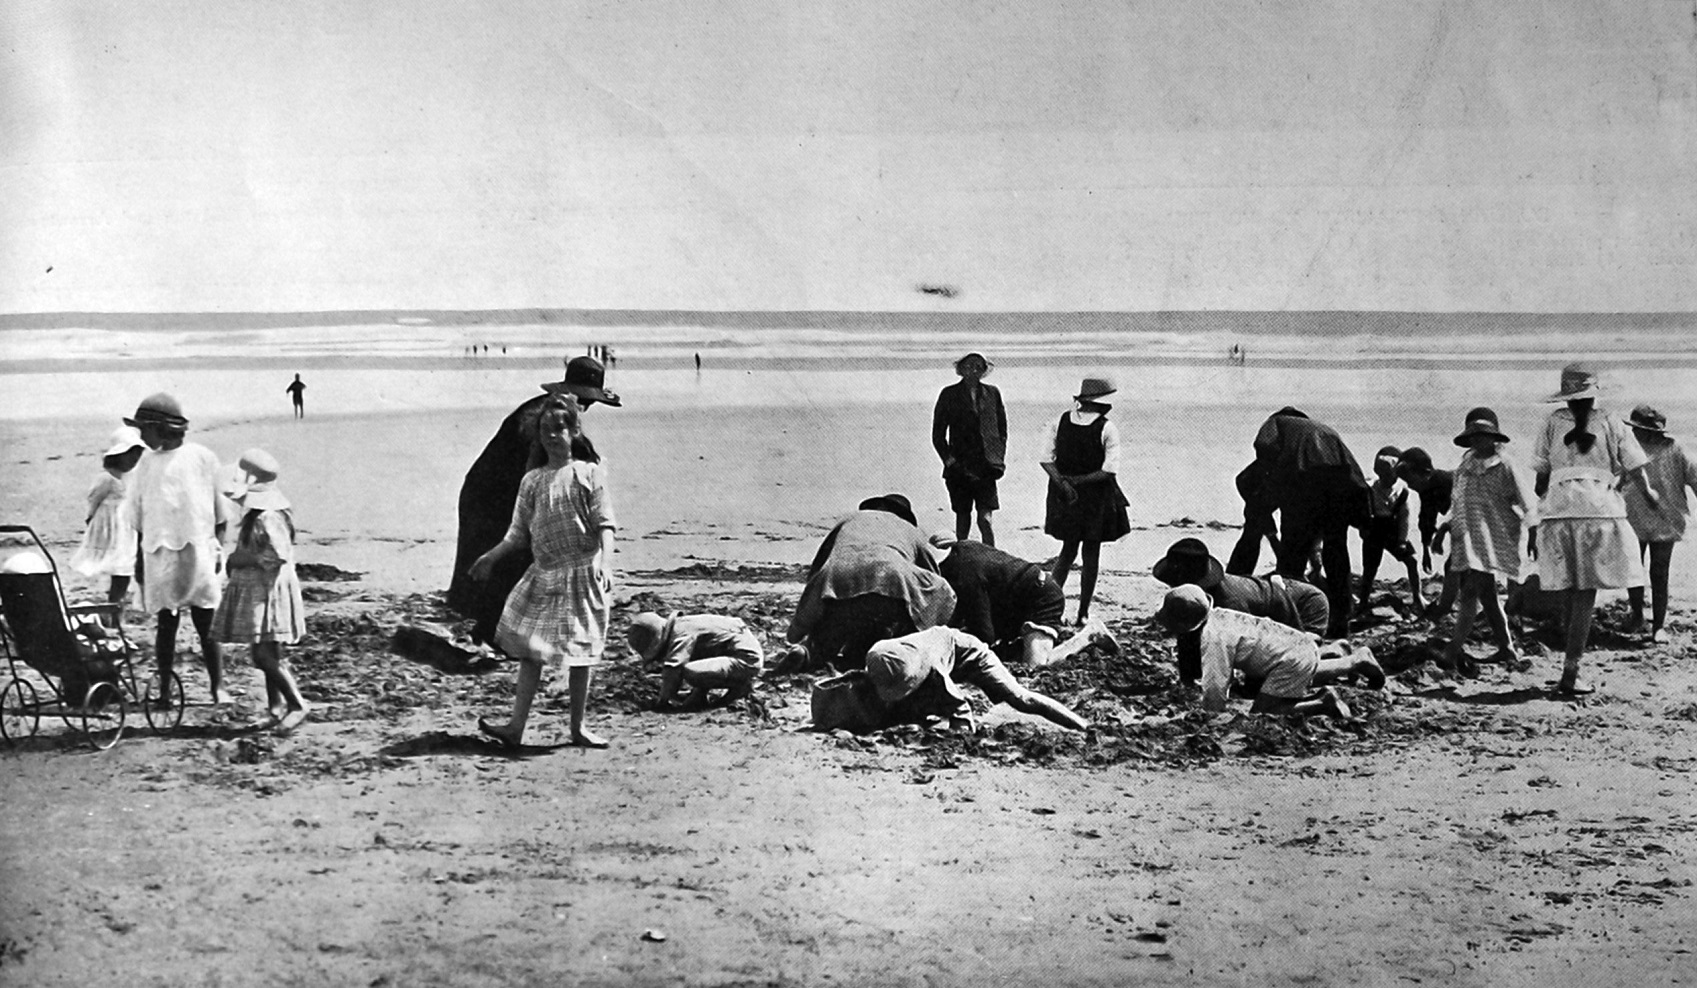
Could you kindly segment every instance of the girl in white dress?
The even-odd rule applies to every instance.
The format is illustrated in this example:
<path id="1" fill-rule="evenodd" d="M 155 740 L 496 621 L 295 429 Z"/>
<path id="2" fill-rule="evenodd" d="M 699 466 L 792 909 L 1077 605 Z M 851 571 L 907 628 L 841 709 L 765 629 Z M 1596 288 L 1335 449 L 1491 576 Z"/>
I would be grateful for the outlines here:
<path id="1" fill-rule="evenodd" d="M 81 544 L 69 561 L 71 568 L 88 578 L 109 577 L 108 602 L 119 603 L 126 598 L 133 576 L 137 547 L 137 534 L 127 510 L 128 478 L 147 448 L 138 430 L 130 426 L 122 426 L 114 432 L 103 458 L 104 472 L 89 489 L 85 532 Z"/>

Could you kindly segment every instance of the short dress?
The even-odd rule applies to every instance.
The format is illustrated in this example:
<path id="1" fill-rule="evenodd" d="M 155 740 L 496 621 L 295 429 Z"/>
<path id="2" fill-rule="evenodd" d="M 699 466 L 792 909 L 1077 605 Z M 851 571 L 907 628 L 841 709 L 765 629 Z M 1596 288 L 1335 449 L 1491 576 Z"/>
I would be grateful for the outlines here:
<path id="1" fill-rule="evenodd" d="M 611 588 L 595 571 L 595 558 L 601 547 L 602 530 L 617 528 L 602 465 L 578 459 L 558 468 L 545 466 L 529 471 L 522 479 L 506 541 L 529 547 L 535 559 L 507 598 L 495 635 L 495 643 L 511 657 L 536 659 L 563 667 L 592 666 L 600 661 L 610 620 Z"/>
<path id="2" fill-rule="evenodd" d="M 132 577 L 137 549 L 137 534 L 126 507 L 127 485 L 123 478 L 103 473 L 90 488 L 88 495 L 89 512 L 87 526 L 81 543 L 68 562 L 72 569 L 87 577 Z"/>
<path id="3" fill-rule="evenodd" d="M 1046 534 L 1063 541 L 1104 542 L 1116 541 L 1130 532 L 1128 501 L 1117 481 L 1117 476 L 1111 474 L 1105 481 L 1078 486 L 1076 500 L 1068 502 L 1054 483 L 1048 485 L 1044 530 Z M 1074 412 L 1061 415 L 1055 430 L 1052 462 L 1061 475 L 1074 476 L 1105 469 L 1116 472 L 1118 463 L 1109 463 L 1104 434 L 1109 425 L 1106 415 L 1098 415 L 1085 425 L 1074 422 Z"/>
<path id="4" fill-rule="evenodd" d="M 214 619 L 214 636 L 221 642 L 247 644 L 262 642 L 295 643 L 305 636 L 304 604 L 294 561 L 294 526 L 288 509 L 267 509 L 249 512 L 240 525 L 236 549 L 226 567 L 228 579 Z"/>
<path id="5" fill-rule="evenodd" d="M 143 553 L 143 570 L 139 575 L 144 610 L 154 613 L 190 608 L 213 609 L 220 603 L 222 590 L 220 575 L 221 547 L 216 527 L 226 511 L 220 489 L 223 471 L 218 458 L 211 450 L 190 441 L 173 450 L 148 450 L 132 473 L 126 508 L 140 537 Z"/>
<path id="6" fill-rule="evenodd" d="M 1532 519 L 1536 500 L 1529 477 L 1518 463 L 1499 453 L 1482 459 L 1469 449 L 1455 472 L 1451 516 L 1452 544 L 1449 567 L 1457 571 L 1489 573 L 1506 581 L 1521 581 L 1522 575 L 1525 528 Z"/>
<path id="7" fill-rule="evenodd" d="M 1564 407 L 1551 412 L 1535 442 L 1533 470 L 1549 476 L 1548 488 L 1538 508 L 1538 573 L 1544 590 L 1583 589 L 1616 589 L 1643 586 L 1647 582 L 1635 535 L 1627 518 L 1625 501 L 1617 486 L 1622 475 L 1645 465 L 1647 461 L 1641 447 L 1625 425 L 1599 407 L 1591 411 L 1587 428 L 1596 438 L 1586 453 L 1562 439 L 1576 424 L 1571 410 Z"/>
<path id="8" fill-rule="evenodd" d="M 1660 504 L 1656 509 L 1650 506 L 1636 484 L 1628 484 L 1622 490 L 1626 503 L 1629 521 L 1640 542 L 1677 542 L 1683 540 L 1691 510 L 1685 488 L 1697 491 L 1697 464 L 1689 458 L 1676 439 L 1664 436 L 1663 441 L 1643 448 L 1649 460 L 1644 479 L 1659 494 Z"/>

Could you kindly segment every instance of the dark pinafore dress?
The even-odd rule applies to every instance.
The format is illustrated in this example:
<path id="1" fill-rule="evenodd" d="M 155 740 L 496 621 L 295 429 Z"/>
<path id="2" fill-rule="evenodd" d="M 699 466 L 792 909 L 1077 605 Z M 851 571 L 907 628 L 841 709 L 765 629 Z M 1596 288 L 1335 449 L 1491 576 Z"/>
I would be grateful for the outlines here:
<path id="1" fill-rule="evenodd" d="M 1127 499 L 1114 476 L 1102 482 L 1076 486 L 1078 499 L 1069 505 L 1057 485 L 1048 484 L 1044 533 L 1063 541 L 1108 542 L 1118 540 L 1130 531 Z M 1102 467 L 1106 457 L 1102 436 L 1107 419 L 1104 414 L 1088 425 L 1080 426 L 1071 422 L 1071 413 L 1063 413 L 1057 429 L 1055 467 L 1062 475 L 1073 476 L 1094 472 Z"/>

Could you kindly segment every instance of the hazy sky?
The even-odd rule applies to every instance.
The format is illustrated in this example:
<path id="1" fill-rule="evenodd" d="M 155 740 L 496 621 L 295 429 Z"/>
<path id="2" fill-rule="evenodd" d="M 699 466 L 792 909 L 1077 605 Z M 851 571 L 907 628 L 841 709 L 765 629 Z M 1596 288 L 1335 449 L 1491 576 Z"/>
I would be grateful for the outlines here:
<path id="1" fill-rule="evenodd" d="M 312 0 L 77 1 L 13 0 L 0 5 L 0 311 L 578 307 L 744 309 L 1322 309 L 1697 310 L 1697 6 L 1692 0 L 1124 2 L 630 0 L 622 3 Z M 925 284 L 958 288 L 954 299 L 917 291 Z"/>

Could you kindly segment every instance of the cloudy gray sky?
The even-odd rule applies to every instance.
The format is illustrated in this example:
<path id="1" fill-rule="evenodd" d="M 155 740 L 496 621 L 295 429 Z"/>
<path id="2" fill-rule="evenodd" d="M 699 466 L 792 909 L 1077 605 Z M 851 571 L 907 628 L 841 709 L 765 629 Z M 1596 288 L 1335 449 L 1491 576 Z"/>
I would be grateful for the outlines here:
<path id="1" fill-rule="evenodd" d="M 1113 2 L 647 0 L 621 3 L 328 0 L 176 2 L 16 0 L 0 6 L 0 311 L 567 307 L 749 309 L 1190 309 L 1685 310 L 1697 308 L 1697 10 L 1692 0 Z M 925 284 L 957 287 L 954 299 L 915 290 Z"/>

